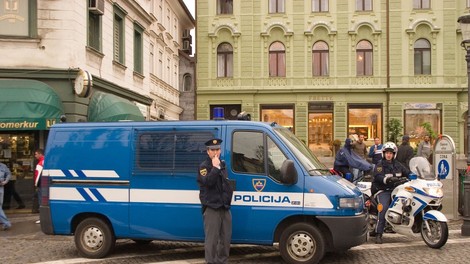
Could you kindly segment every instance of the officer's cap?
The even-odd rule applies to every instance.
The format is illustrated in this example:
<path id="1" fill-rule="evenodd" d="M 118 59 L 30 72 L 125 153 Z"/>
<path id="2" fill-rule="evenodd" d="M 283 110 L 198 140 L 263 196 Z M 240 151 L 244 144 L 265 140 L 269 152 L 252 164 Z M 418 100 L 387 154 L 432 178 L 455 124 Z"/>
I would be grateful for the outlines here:
<path id="1" fill-rule="evenodd" d="M 213 138 L 215 139 L 208 140 L 205 144 L 206 145 L 208 149 L 220 149 L 220 145 L 222 142 L 222 140 L 217 138 Z"/>

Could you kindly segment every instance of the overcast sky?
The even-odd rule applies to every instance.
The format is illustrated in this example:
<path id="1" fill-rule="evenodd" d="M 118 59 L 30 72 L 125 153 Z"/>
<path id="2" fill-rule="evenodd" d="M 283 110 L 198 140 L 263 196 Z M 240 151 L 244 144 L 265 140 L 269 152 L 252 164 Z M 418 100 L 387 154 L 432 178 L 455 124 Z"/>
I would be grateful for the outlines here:
<path id="1" fill-rule="evenodd" d="M 195 0 L 184 0 L 185 5 L 186 5 L 191 13 L 192 13 L 194 19 L 195 17 Z"/>

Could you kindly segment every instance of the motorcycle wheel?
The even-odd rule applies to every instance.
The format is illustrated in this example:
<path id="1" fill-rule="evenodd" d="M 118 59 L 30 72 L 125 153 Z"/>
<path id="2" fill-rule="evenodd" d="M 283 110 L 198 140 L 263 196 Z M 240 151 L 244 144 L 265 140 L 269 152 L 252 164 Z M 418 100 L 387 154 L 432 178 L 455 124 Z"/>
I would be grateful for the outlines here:
<path id="1" fill-rule="evenodd" d="M 421 235 L 425 243 L 431 248 L 437 249 L 440 248 L 445 245 L 448 239 L 448 227 L 446 222 L 441 222 L 433 220 L 424 220 L 421 226 Z M 426 223 L 427 223 L 429 227 L 429 231 L 426 225 Z"/>

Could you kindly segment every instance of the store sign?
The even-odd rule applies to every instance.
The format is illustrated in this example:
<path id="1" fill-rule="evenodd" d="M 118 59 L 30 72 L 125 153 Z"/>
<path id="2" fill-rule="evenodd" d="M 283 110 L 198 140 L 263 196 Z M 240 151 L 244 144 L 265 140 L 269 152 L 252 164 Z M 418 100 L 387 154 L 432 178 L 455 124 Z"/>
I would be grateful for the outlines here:
<path id="1" fill-rule="evenodd" d="M 455 145 L 451 137 L 446 135 L 441 135 L 436 141 L 434 145 L 434 153 L 433 158 L 434 170 L 438 176 L 442 179 L 453 179 L 455 172 Z"/>
<path id="2" fill-rule="evenodd" d="M 8 119 L 10 120 L 0 120 L 0 130 L 44 130 L 48 129 L 54 124 L 59 121 L 57 120 L 59 119 L 30 119 L 14 120 Z"/>

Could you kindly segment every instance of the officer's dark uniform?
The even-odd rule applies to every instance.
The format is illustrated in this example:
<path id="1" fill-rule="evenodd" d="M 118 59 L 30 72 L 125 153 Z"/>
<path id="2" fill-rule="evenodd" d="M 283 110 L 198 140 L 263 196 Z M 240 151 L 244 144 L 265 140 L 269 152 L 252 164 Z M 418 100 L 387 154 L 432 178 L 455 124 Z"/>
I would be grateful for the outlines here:
<path id="1" fill-rule="evenodd" d="M 227 177 L 227 173 L 225 169 L 225 165 L 222 160 L 219 168 L 213 167 L 211 157 L 207 157 L 205 161 L 200 164 L 199 168 L 197 181 L 200 188 L 200 193 L 199 197 L 202 205 L 205 236 L 205 255 L 206 263 L 227 263 L 229 254 L 232 230 L 232 219 L 230 209 L 231 202 L 233 193 L 233 189 Z M 218 149 L 222 140 L 218 139 L 213 139 L 206 142 L 207 149 Z"/>
<path id="2" fill-rule="evenodd" d="M 379 210 L 378 219 L 377 225 L 375 230 L 377 238 L 376 242 L 381 243 L 382 236 L 385 226 L 385 214 L 388 209 L 391 202 L 391 194 L 397 183 L 397 179 L 396 181 L 388 179 L 392 177 L 395 179 L 402 177 L 409 177 L 410 171 L 399 162 L 395 159 L 388 161 L 384 158 L 377 164 L 374 170 L 374 180 L 371 188 L 372 194 L 378 193 L 377 196 L 377 202 L 382 205 L 382 211 Z"/>

